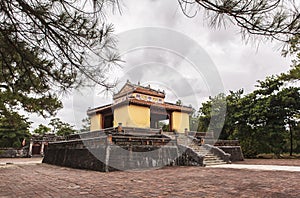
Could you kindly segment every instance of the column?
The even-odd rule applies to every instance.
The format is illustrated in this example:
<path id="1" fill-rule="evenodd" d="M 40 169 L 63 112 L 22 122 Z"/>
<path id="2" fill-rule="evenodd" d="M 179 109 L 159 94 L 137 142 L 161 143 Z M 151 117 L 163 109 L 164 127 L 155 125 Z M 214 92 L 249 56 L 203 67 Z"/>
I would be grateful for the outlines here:
<path id="1" fill-rule="evenodd" d="M 29 152 L 28 154 L 30 158 L 32 155 L 32 151 L 33 143 L 33 139 L 30 139 Z"/>
<path id="2" fill-rule="evenodd" d="M 40 155 L 43 156 L 44 156 L 44 146 L 45 142 L 43 140 L 42 142 L 40 151 Z"/>

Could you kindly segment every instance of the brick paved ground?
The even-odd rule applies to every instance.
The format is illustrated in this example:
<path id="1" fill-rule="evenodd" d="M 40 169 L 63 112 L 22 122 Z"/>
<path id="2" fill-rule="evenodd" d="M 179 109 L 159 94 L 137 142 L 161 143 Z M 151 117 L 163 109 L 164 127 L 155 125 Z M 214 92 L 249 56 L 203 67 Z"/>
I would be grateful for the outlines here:
<path id="1" fill-rule="evenodd" d="M 295 172 L 271 171 L 240 170 L 230 169 L 220 169 L 196 167 L 171 167 L 155 170 L 128 172 L 115 172 L 105 173 L 92 171 L 72 169 L 44 164 L 27 164 L 25 165 L 17 164 L 15 165 L 4 165 L 0 166 L 0 197 L 104 197 L 300 197 L 300 174 Z"/>

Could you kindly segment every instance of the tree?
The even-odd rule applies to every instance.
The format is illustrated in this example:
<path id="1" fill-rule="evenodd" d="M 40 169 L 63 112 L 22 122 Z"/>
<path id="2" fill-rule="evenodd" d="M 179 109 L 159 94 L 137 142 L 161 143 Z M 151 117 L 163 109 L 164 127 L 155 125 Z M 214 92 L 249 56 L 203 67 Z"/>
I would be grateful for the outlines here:
<path id="1" fill-rule="evenodd" d="M 294 150 L 296 153 L 300 153 L 300 123 L 298 122 L 294 128 L 293 133 L 294 137 L 293 135 L 293 142 Z"/>
<path id="2" fill-rule="evenodd" d="M 246 100 L 241 107 L 247 107 L 246 104 L 251 104 L 251 108 L 248 109 L 248 114 L 244 110 L 240 115 L 242 116 L 239 122 L 246 121 L 243 125 L 245 126 L 249 125 L 256 136 L 259 144 L 258 149 L 259 152 L 272 152 L 279 156 L 282 152 L 286 150 L 286 140 L 290 141 L 290 155 L 292 155 L 293 150 L 293 130 L 299 121 L 296 117 L 298 117 L 300 112 L 300 105 L 296 102 L 300 100 L 300 90 L 298 87 L 286 86 L 284 82 L 277 76 L 272 76 L 263 81 L 259 81 L 258 89 L 241 100 Z M 238 136 L 242 135 L 243 131 L 239 131 Z M 246 98 L 252 98 L 252 102 L 248 100 Z M 247 118 L 243 115 L 243 114 L 247 114 Z M 287 136 L 289 132 L 291 136 Z"/>
<path id="3" fill-rule="evenodd" d="M 203 132 L 208 130 L 209 122 L 210 124 L 211 114 L 212 103 L 211 96 L 208 101 L 203 103 L 202 102 L 202 106 L 199 110 L 199 124 L 197 130 L 198 131 L 203 131 Z"/>
<path id="4" fill-rule="evenodd" d="M 278 158 L 289 146 L 290 150 L 290 155 L 292 155 L 294 146 L 293 143 L 297 144 L 297 139 L 299 136 L 295 133 L 299 124 L 300 110 L 300 87 L 294 87 L 282 80 L 281 75 L 268 77 L 263 81 L 258 81 L 259 83 L 256 90 L 246 95 L 243 95 L 243 89 L 236 92 L 230 91 L 229 95 L 220 94 L 215 97 L 210 97 L 210 100 L 202 104 L 200 110 L 199 127 L 203 127 L 199 130 L 207 131 L 209 126 L 214 127 L 214 123 L 213 116 L 220 111 L 220 101 L 225 100 L 227 105 L 226 118 L 219 139 L 239 139 L 241 145 L 244 151 L 245 156 L 249 157 L 253 157 L 260 153 L 274 153 Z"/>
<path id="5" fill-rule="evenodd" d="M 283 55 L 285 56 L 288 54 L 293 55 L 296 57 L 292 61 L 291 69 L 288 72 L 280 74 L 278 77 L 281 81 L 286 82 L 296 82 L 300 80 L 300 35 L 293 37 L 290 42 L 290 46 L 288 50 L 283 51 Z"/>
<path id="6" fill-rule="evenodd" d="M 1 115 L 8 115 L 13 111 L 22 108 L 26 111 L 31 112 L 35 112 L 45 117 L 49 115 L 53 115 L 57 109 L 61 108 L 62 106 L 55 93 L 51 92 L 52 88 L 50 79 L 47 76 L 49 61 L 39 58 L 38 50 L 31 49 L 23 42 L 15 41 L 13 47 L 9 44 L 8 35 L 6 35 L 6 39 L 0 32 L 0 65 L 1 69 L 0 76 L 0 111 Z M 21 55 L 27 58 L 22 58 L 15 48 L 18 49 L 23 54 Z M 38 67 L 41 69 L 38 73 L 36 69 Z"/>
<path id="7" fill-rule="evenodd" d="M 51 130 L 52 129 L 42 124 L 41 124 L 37 127 L 39 128 L 34 129 L 33 133 L 36 134 L 43 135 L 49 133 Z"/>
<path id="8" fill-rule="evenodd" d="M 59 91 L 63 91 L 80 86 L 96 83 L 108 88 L 114 86 L 106 81 L 105 72 L 110 66 L 118 60 L 118 56 L 114 51 L 114 40 L 111 33 L 113 29 L 111 24 L 106 25 L 102 19 L 103 9 L 109 5 L 116 5 L 114 0 L 98 1 L 90 0 L 90 2 L 94 3 L 95 7 L 90 9 L 86 4 L 89 0 L 84 1 L 76 0 L 75 1 L 63 0 L 58 1 L 52 0 L 46 0 L 42 1 L 34 0 L 29 1 L 23 0 L 0 1 L 0 18 L 2 22 L 0 25 L 0 74 L 1 114 L 5 113 L 15 108 L 22 108 L 27 111 L 32 112 L 36 112 L 45 117 L 47 112 L 52 116 L 56 109 L 60 108 L 61 104 L 58 100 L 55 92 Z"/>
<path id="9" fill-rule="evenodd" d="M 219 138 L 222 139 L 235 139 L 234 135 L 233 135 L 237 129 L 236 130 L 237 125 L 237 121 L 236 116 L 237 118 L 237 112 L 241 111 L 240 110 L 238 104 L 238 103 L 242 97 L 244 91 L 245 90 L 241 89 L 235 92 L 231 91 L 228 94 L 225 99 L 226 103 L 226 115 L 222 131 Z"/>
<path id="10" fill-rule="evenodd" d="M 91 122 L 89 117 L 85 117 L 87 118 L 82 119 L 82 128 L 79 130 L 82 132 L 90 131 Z"/>
<path id="11" fill-rule="evenodd" d="M 193 105 L 189 105 L 190 108 L 192 108 L 192 111 L 189 116 L 189 125 L 190 131 L 197 131 L 199 123 L 199 112 L 196 111 L 192 106 Z"/>
<path id="12" fill-rule="evenodd" d="M 284 88 L 277 94 L 279 101 L 280 99 L 281 107 L 281 116 L 283 117 L 285 126 L 288 130 L 289 134 L 290 150 L 290 156 L 294 155 L 293 154 L 293 145 L 294 139 L 293 135 L 296 127 L 299 121 L 298 118 L 300 115 L 300 102 L 299 104 L 300 98 L 300 88 L 298 87 L 286 87 L 288 88 Z"/>
<path id="13" fill-rule="evenodd" d="M 246 157 L 254 157 L 264 149 L 264 144 L 263 142 L 267 140 L 264 136 L 265 133 L 259 131 L 256 124 L 260 122 L 260 116 L 259 118 L 260 111 L 264 109 L 258 106 L 263 104 L 263 102 L 258 103 L 256 96 L 253 92 L 246 95 L 241 96 L 239 100 L 236 103 L 236 110 L 231 112 L 231 114 L 227 113 L 227 115 L 233 119 L 234 125 L 234 130 L 231 135 L 231 139 L 238 139 L 241 145 L 243 152 Z"/>
<path id="14" fill-rule="evenodd" d="M 241 31 L 245 37 L 247 34 L 254 35 L 260 35 L 285 42 L 288 42 L 296 36 L 299 36 L 300 24 L 300 17 L 299 6 L 295 1 L 273 0 L 178 0 L 181 8 L 184 14 L 189 17 L 195 17 L 198 11 L 205 11 L 212 26 L 217 26 L 226 25 L 228 21 L 240 27 Z"/>
<path id="15" fill-rule="evenodd" d="M 170 131 L 170 127 L 169 123 L 167 123 L 164 121 L 160 121 L 159 120 L 158 125 L 159 130 L 160 128 L 164 131 Z"/>
<path id="16" fill-rule="evenodd" d="M 12 147 L 16 148 L 21 147 L 21 145 L 24 139 L 28 142 L 29 139 L 31 135 L 30 134 L 29 130 L 30 122 L 26 121 L 28 120 L 22 116 L 21 116 L 16 113 L 15 113 L 5 116 L 0 116 L 0 147 Z"/>
<path id="17" fill-rule="evenodd" d="M 63 136 L 65 137 L 69 135 L 73 134 L 77 131 L 68 123 L 63 122 L 58 118 L 53 118 L 55 119 L 51 119 L 49 125 L 52 126 L 52 132 L 59 136 Z"/>

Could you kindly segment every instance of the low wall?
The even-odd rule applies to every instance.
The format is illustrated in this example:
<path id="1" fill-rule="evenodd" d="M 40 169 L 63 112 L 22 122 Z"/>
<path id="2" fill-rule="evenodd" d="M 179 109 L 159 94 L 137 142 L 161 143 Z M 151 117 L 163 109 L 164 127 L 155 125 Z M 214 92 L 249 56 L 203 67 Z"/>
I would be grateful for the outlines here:
<path id="1" fill-rule="evenodd" d="M 242 151 L 241 146 L 216 146 L 219 148 L 224 151 L 224 152 L 229 154 L 231 155 L 229 159 L 230 159 L 231 162 L 238 161 L 243 161 L 244 159 L 244 157 Z"/>
<path id="2" fill-rule="evenodd" d="M 109 138 L 103 137 L 97 137 L 99 138 L 83 139 L 49 143 L 46 155 L 44 156 L 43 163 L 44 163 L 75 168 L 95 170 L 105 172 L 119 170 L 144 169 L 153 168 L 157 168 L 165 166 L 184 165 L 194 165 L 203 166 L 203 156 L 196 156 L 194 152 L 191 150 L 182 146 L 178 146 L 173 144 L 161 145 L 141 145 L 130 142 L 123 145 L 116 145 L 109 141 Z"/>
<path id="3" fill-rule="evenodd" d="M 0 148 L 0 158 L 8 158 L 23 157 L 27 157 L 28 153 L 28 149 L 26 150 L 27 149 L 23 149 L 7 148 Z"/>

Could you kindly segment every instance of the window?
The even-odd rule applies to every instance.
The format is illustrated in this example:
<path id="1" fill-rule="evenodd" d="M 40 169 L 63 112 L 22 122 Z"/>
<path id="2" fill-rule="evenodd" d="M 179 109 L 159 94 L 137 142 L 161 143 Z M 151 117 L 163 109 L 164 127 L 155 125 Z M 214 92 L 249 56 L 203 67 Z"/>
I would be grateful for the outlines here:
<path id="1" fill-rule="evenodd" d="M 140 94 L 136 94 L 136 98 L 138 99 L 142 99 L 141 98 Z"/>
<path id="2" fill-rule="evenodd" d="M 150 96 L 148 96 L 148 101 L 151 101 L 152 99 L 152 97 Z"/>

